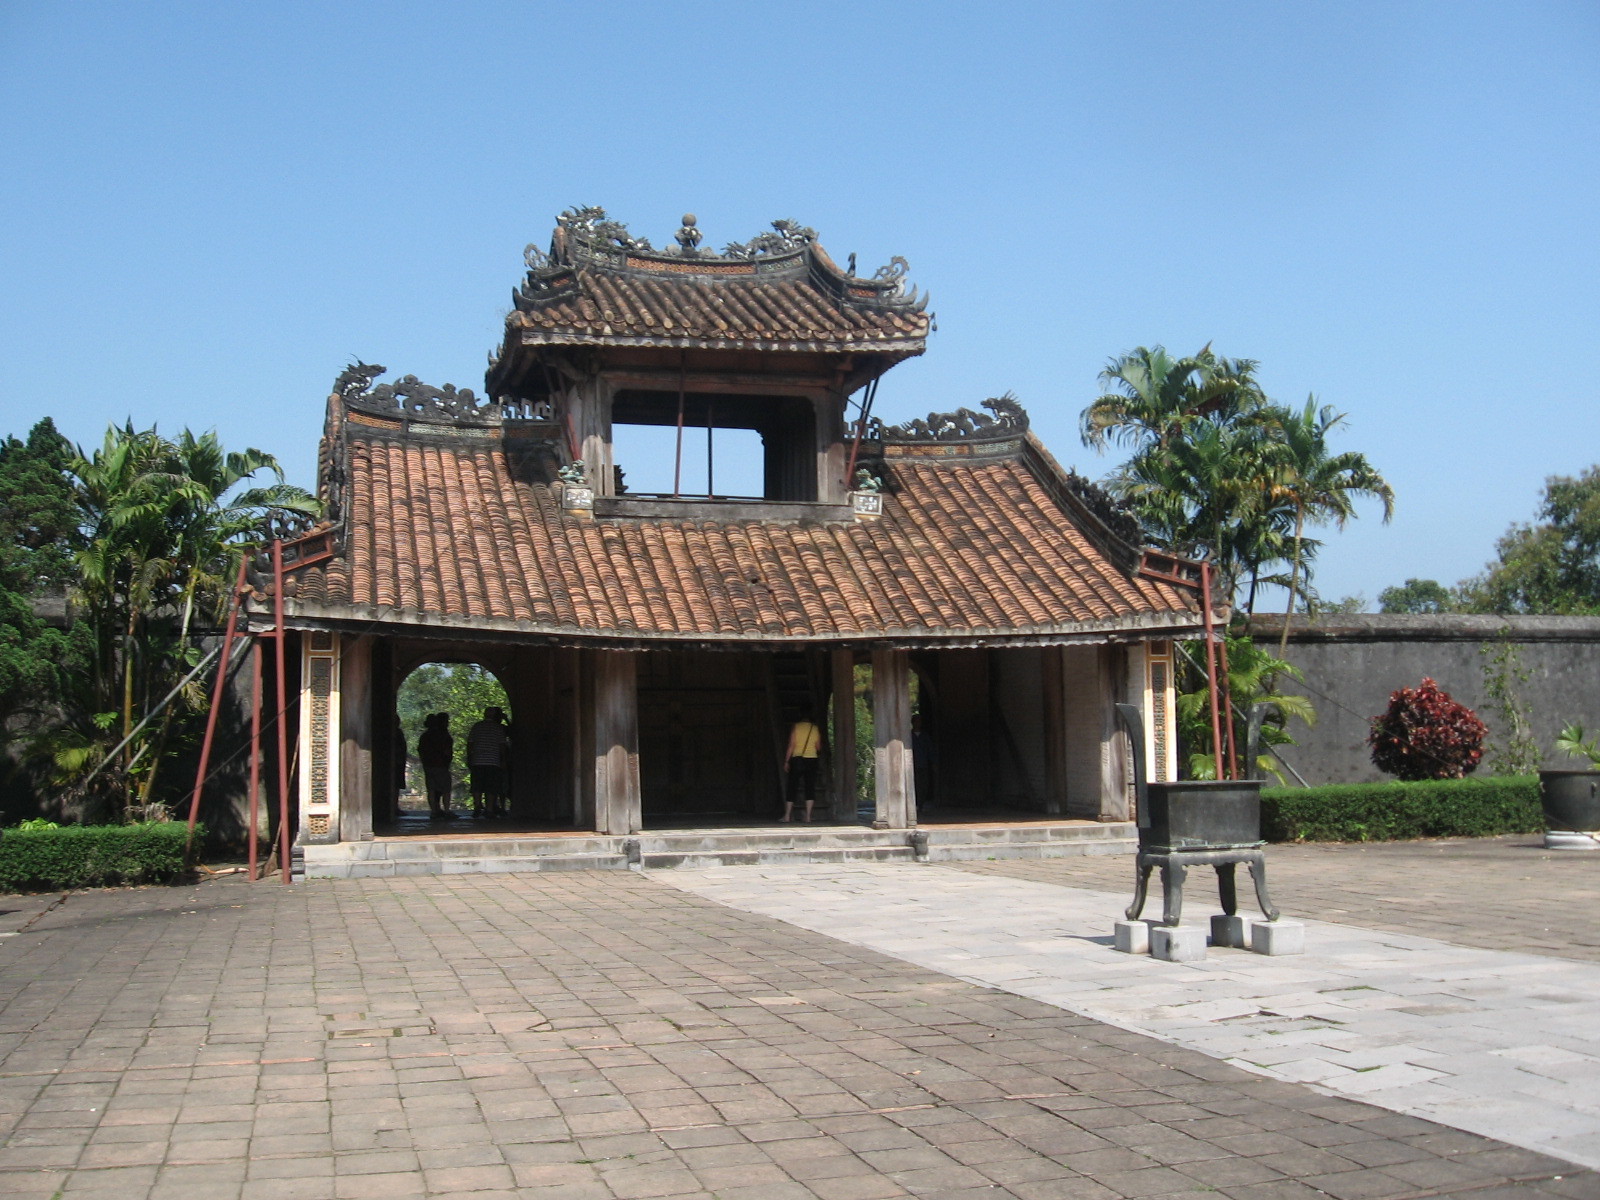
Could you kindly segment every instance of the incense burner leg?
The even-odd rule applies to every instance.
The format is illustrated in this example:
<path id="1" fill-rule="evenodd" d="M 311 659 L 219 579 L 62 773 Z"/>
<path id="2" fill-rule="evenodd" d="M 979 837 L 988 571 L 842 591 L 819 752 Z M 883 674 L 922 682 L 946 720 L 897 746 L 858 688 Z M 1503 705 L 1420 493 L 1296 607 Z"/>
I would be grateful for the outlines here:
<path id="1" fill-rule="evenodd" d="M 1125 911 L 1125 915 L 1128 920 L 1137 920 L 1147 900 L 1148 884 L 1152 865 L 1143 853 L 1139 853 L 1136 860 L 1136 888 L 1132 903 Z"/>
<path id="2" fill-rule="evenodd" d="M 1181 862 L 1170 858 L 1163 861 L 1161 868 L 1163 891 L 1163 925 L 1174 927 L 1180 924 L 1183 899 L 1182 894 L 1188 868 Z"/>
<path id="3" fill-rule="evenodd" d="M 1258 902 L 1263 913 L 1269 921 L 1277 921 L 1280 911 L 1272 905 L 1267 889 L 1265 856 L 1258 853 L 1248 861 L 1249 870 L 1253 881 Z"/>
<path id="4" fill-rule="evenodd" d="M 1221 906 L 1225 915 L 1232 916 L 1237 913 L 1237 894 L 1235 874 L 1236 862 L 1216 863 L 1215 868 L 1218 878 L 1218 883 Z"/>

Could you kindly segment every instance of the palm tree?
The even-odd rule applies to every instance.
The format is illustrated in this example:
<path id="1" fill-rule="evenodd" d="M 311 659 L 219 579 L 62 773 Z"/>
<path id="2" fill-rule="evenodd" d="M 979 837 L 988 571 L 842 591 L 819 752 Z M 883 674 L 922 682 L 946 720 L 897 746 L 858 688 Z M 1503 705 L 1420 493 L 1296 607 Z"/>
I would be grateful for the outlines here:
<path id="1" fill-rule="evenodd" d="M 1305 525 L 1333 523 L 1341 528 L 1354 513 L 1354 498 L 1364 496 L 1379 500 L 1382 505 L 1385 524 L 1393 517 L 1394 495 L 1392 488 L 1360 452 L 1329 453 L 1326 434 L 1346 420 L 1330 406 L 1318 407 L 1312 395 L 1301 410 L 1278 409 L 1271 415 L 1276 434 L 1269 457 L 1270 492 L 1274 501 L 1284 505 L 1293 513 L 1293 538 L 1290 559 L 1289 595 L 1279 649 L 1280 658 L 1285 651 L 1304 555 Z"/>
<path id="2" fill-rule="evenodd" d="M 1246 569 L 1258 576 L 1263 563 L 1277 557 L 1287 527 L 1282 513 L 1273 510 L 1266 480 L 1270 427 L 1252 417 L 1227 420 L 1200 419 L 1192 422 L 1163 446 L 1151 444 L 1108 481 L 1112 491 L 1129 502 L 1138 515 L 1152 543 L 1183 555 L 1211 561 L 1217 572 L 1219 597 L 1231 598 Z"/>
<path id="3" fill-rule="evenodd" d="M 1251 777 L 1263 778 L 1270 775 L 1285 783 L 1283 773 L 1269 748 L 1296 744 L 1288 729 L 1291 719 L 1313 726 L 1318 718 L 1310 699 L 1302 695 L 1286 694 L 1278 691 L 1281 679 L 1304 680 L 1299 669 L 1241 636 L 1226 638 L 1227 678 L 1233 709 L 1228 718 L 1234 722 L 1233 738 L 1239 747 L 1248 745 L 1251 714 L 1260 706 L 1267 706 L 1258 726 L 1257 742 L 1261 751 L 1253 762 L 1245 765 Z M 1187 685 L 1177 698 L 1180 739 L 1186 751 L 1189 778 L 1208 779 L 1216 778 L 1216 756 L 1212 747 L 1212 729 L 1209 717 L 1209 695 L 1203 666 L 1190 656 L 1185 672 Z"/>
<path id="4" fill-rule="evenodd" d="M 196 602 L 204 603 L 214 618 L 224 615 L 240 557 L 259 543 L 262 517 L 273 510 L 315 515 L 321 510 L 315 498 L 302 489 L 284 482 L 281 468 L 273 455 L 251 448 L 241 452 L 225 452 L 214 430 L 197 437 L 185 428 L 172 446 L 172 475 L 167 484 L 171 503 L 168 516 L 174 543 L 174 584 L 179 612 L 179 668 L 192 666 L 200 652 L 188 646 Z M 175 712 L 171 704 L 163 712 L 153 744 L 152 760 L 140 784 L 140 805 L 147 807 Z M 238 485 L 265 469 L 275 475 L 275 483 L 232 494 Z M 196 681 L 185 699 L 191 711 L 204 708 L 204 688 Z"/>
<path id="5" fill-rule="evenodd" d="M 226 454 L 213 431 L 197 437 L 186 430 L 173 442 L 152 430 L 136 431 L 130 423 L 109 429 L 102 445 L 90 455 L 79 449 L 71 465 L 86 543 L 76 558 L 80 577 L 77 593 L 96 635 L 96 664 L 90 713 L 73 727 L 60 730 L 50 750 L 65 774 L 73 776 L 102 757 L 106 737 L 132 739 L 142 696 L 145 709 L 199 659 L 187 643 L 197 606 L 223 607 L 232 575 L 264 513 L 273 509 L 316 512 L 316 501 L 304 490 L 284 484 L 276 459 L 258 449 Z M 123 796 L 148 808 L 159 762 L 176 714 L 169 705 L 154 732 L 128 741 L 119 760 Z M 278 477 L 267 487 L 235 493 L 236 486 L 265 468 Z M 204 706 L 203 694 L 186 697 L 191 709 Z"/>
<path id="6" fill-rule="evenodd" d="M 1174 358 L 1163 346 L 1141 347 L 1111 360 L 1098 379 L 1107 391 L 1086 406 L 1079 421 L 1083 443 L 1102 451 L 1109 440 L 1131 444 L 1136 452 L 1169 446 L 1192 420 L 1203 417 L 1223 423 L 1266 402 L 1254 375 L 1259 363 L 1248 359 L 1229 359 L 1214 353 L 1209 343 L 1192 357 Z"/>

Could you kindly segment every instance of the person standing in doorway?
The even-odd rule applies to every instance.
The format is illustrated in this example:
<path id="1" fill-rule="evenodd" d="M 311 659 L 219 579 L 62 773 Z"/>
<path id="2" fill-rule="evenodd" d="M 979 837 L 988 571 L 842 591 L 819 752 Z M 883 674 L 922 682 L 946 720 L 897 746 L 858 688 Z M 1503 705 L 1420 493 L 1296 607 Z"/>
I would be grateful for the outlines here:
<path id="1" fill-rule="evenodd" d="M 490 706 L 484 710 L 483 718 L 474 724 L 469 732 L 467 753 L 475 815 L 480 818 L 504 817 L 506 809 L 506 770 L 509 753 L 509 731 L 505 723 L 503 710 L 497 706 Z"/>
<path id="2" fill-rule="evenodd" d="M 803 820 L 809 824 L 812 818 L 823 735 L 818 725 L 808 717 L 797 721 L 792 726 L 785 757 L 786 786 L 783 822 L 791 821 L 795 804 L 802 788 L 804 792 Z"/>
<path id="3" fill-rule="evenodd" d="M 454 741 L 449 731 L 447 713 L 433 713 L 426 717 L 424 730 L 417 743 L 417 755 L 423 766 L 425 785 L 431 817 L 439 820 L 454 816 L 450 809 L 451 769 Z"/>

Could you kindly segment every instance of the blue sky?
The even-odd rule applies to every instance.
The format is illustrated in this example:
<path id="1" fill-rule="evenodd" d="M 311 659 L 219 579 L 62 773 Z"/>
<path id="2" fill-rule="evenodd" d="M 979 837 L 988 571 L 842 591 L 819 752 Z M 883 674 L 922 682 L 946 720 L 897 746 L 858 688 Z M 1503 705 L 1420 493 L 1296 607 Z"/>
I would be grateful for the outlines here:
<path id="1" fill-rule="evenodd" d="M 867 271 L 904 254 L 939 318 L 927 355 L 885 378 L 877 411 L 896 420 L 1015 391 L 1058 458 L 1096 476 L 1114 465 L 1080 446 L 1075 423 L 1107 358 L 1143 343 L 1257 358 L 1271 394 L 1297 404 L 1311 392 L 1350 416 L 1338 448 L 1363 450 L 1398 491 L 1397 517 L 1385 528 L 1372 508 L 1323 550 L 1315 582 L 1326 596 L 1376 592 L 1411 575 L 1453 582 L 1480 569 L 1509 523 L 1532 516 L 1544 477 L 1600 462 L 1600 238 L 1600 6 L 1588 0 L 1517 4 L 1445 3 L 664 4 L 488 3 L 50 4 L 0 0 L 0 350 L 6 371 L 1 432 L 21 433 L 46 413 L 75 441 L 97 441 L 109 421 L 218 430 L 228 446 L 266 448 L 308 486 L 329 383 L 353 355 L 434 381 L 479 388 L 529 241 L 544 245 L 560 209 L 596 203 L 661 245 L 689 210 L 718 247 L 792 216 Z"/>

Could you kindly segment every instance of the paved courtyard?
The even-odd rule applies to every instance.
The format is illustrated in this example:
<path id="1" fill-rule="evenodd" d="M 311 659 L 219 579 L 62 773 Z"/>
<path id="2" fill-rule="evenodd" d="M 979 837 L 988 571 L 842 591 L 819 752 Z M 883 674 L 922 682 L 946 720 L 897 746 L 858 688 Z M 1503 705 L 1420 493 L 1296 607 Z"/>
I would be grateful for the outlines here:
<path id="1" fill-rule="evenodd" d="M 794 924 L 832 908 L 838 887 L 810 867 L 791 871 L 596 873 L 247 884 L 236 878 L 197 886 L 0 900 L 0 1196 L 200 1198 L 525 1197 L 873 1200 L 897 1196 L 1095 1200 L 1211 1193 L 1235 1198 L 1600 1197 L 1600 1178 L 1570 1162 L 1223 1062 L 1218 1056 L 1025 996 Z M 952 889 L 971 910 L 941 918 L 957 937 L 1021 889 L 1062 909 L 1110 891 L 990 874 L 1000 863 L 968 870 L 904 865 L 855 878 L 863 923 L 923 936 L 892 911 L 871 912 L 885 888 Z M 775 915 L 686 890 L 753 886 L 779 899 Z M 1058 923 L 1052 938 L 1128 967 L 1084 929 L 1066 935 Z"/>
<path id="2" fill-rule="evenodd" d="M 1600 964 L 1600 854 L 1544 850 L 1540 834 L 1492 838 L 1342 845 L 1286 845 L 1270 847 L 1269 873 L 1274 900 L 1286 914 L 1423 936 L 1465 946 L 1549 955 Z M 1108 891 L 1132 897 L 1132 859 L 1119 856 L 963 863 L 961 869 L 1074 887 Z M 1205 895 L 1204 872 L 1194 872 L 1196 897 Z M 1241 871 L 1242 896 L 1248 900 L 1251 891 Z"/>

